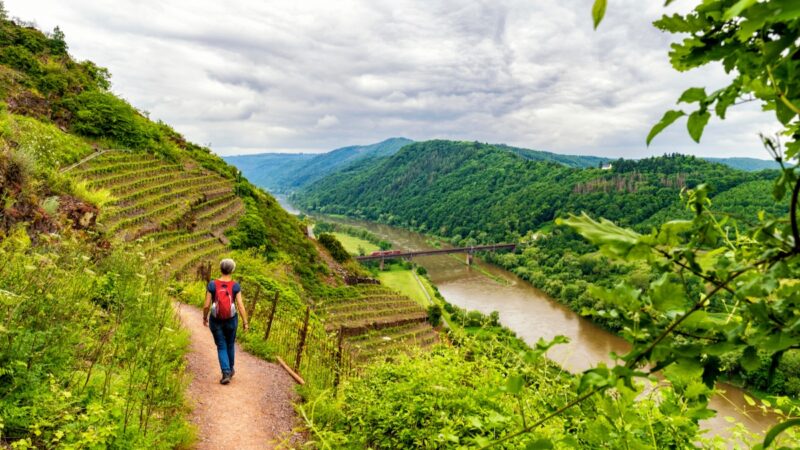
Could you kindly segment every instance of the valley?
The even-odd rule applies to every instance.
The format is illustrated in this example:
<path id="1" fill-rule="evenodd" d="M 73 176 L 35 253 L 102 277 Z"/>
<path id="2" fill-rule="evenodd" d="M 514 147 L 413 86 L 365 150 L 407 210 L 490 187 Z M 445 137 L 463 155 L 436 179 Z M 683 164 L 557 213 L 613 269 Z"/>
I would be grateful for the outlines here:
<path id="1" fill-rule="evenodd" d="M 621 355 L 629 350 L 630 345 L 614 334 L 572 311 L 512 273 L 496 266 L 476 260 L 475 266 L 467 266 L 461 258 L 444 255 L 417 258 L 415 262 L 425 268 L 428 276 L 446 301 L 469 311 L 476 310 L 486 315 L 496 311 L 500 313 L 500 322 L 532 347 L 540 339 L 551 340 L 559 335 L 566 336 L 570 342 L 552 347 L 547 356 L 560 367 L 573 373 L 580 373 L 601 363 L 612 364 L 611 352 Z M 718 388 L 722 391 L 709 403 L 717 412 L 717 416 L 704 422 L 710 436 L 730 436 L 729 429 L 733 426 L 727 417 L 745 425 L 750 431 L 762 433 L 778 420 L 774 414 L 765 414 L 758 403 L 752 405 L 744 399 L 746 391 L 726 383 L 719 383 Z M 383 224 L 339 217 L 333 218 L 325 216 L 319 219 L 358 227 L 394 244 L 394 248 L 405 250 L 420 250 L 433 249 L 430 236 Z M 405 289 L 410 290 L 415 288 L 413 279 L 405 280 Z M 384 273 L 391 274 L 397 271 L 380 272 L 382 280 Z"/>
<path id="2" fill-rule="evenodd" d="M 595 0 L 581 21 L 562 26 L 572 8 L 557 3 L 453 5 L 266 5 L 195 2 L 191 5 L 15 2 L 14 9 L 42 16 L 21 20 L 0 0 L 0 449 L 504 449 L 800 449 L 800 77 L 800 8 L 786 0 L 700 2 L 654 21 L 655 32 L 682 35 L 669 46 L 669 64 L 680 72 L 720 63 L 727 76 L 670 80 L 648 53 L 669 41 L 626 23 L 662 9 Z M 686 149 L 685 142 L 698 142 L 705 136 L 723 149 L 707 158 L 709 147 Z M 213 298 L 213 311 L 227 311 L 226 299 L 237 302 L 230 317 L 207 316 Z M 751 103 L 744 116 L 725 118 L 730 107 Z M 220 287 L 231 275 L 242 297 Z M 125 73 L 115 78 L 89 54 Z M 717 86 L 675 88 L 698 80 L 724 84 Z M 762 161 L 742 136 L 757 137 Z M 538 38 L 540 15 L 553 39 Z M 688 137 L 665 129 L 684 123 Z M 538 142 L 565 150 L 563 154 L 540 149 Z M 612 29 L 601 28 L 608 7 Z M 530 144 L 528 148 L 475 138 Z"/>

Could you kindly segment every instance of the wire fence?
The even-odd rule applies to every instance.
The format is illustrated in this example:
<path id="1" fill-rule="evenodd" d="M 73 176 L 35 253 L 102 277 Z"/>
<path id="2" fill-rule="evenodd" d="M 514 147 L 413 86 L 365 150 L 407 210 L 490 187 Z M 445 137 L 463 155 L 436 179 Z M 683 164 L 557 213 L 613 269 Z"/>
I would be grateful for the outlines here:
<path id="1" fill-rule="evenodd" d="M 271 292 L 263 289 L 259 284 L 243 282 L 242 290 L 248 293 L 249 299 L 245 307 L 250 314 L 250 322 L 254 333 L 261 333 L 260 338 L 271 352 L 279 357 L 309 384 L 320 389 L 335 387 L 343 380 L 354 373 L 354 356 L 345 339 L 352 332 L 344 327 L 331 331 L 327 330 L 324 324 L 314 313 L 312 306 L 306 306 L 304 310 L 281 299 L 279 292 Z"/>

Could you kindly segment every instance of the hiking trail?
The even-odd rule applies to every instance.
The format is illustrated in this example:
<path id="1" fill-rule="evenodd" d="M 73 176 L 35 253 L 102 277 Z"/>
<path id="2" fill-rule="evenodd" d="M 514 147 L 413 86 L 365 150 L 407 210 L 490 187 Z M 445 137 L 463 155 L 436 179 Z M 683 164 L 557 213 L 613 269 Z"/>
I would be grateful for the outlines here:
<path id="1" fill-rule="evenodd" d="M 186 304 L 176 303 L 183 327 L 190 332 L 190 347 L 187 356 L 188 365 L 187 369 L 193 378 L 186 395 L 192 406 L 191 421 L 198 429 L 197 449 L 263 449 L 272 448 L 284 441 L 296 443 L 303 439 L 293 429 L 296 424 L 293 401 L 297 399 L 293 380 L 279 365 L 270 363 L 243 351 L 237 342 L 235 358 L 236 373 L 230 385 L 222 385 L 218 382 L 221 376 L 214 341 L 209 329 L 202 324 L 202 310 Z"/>

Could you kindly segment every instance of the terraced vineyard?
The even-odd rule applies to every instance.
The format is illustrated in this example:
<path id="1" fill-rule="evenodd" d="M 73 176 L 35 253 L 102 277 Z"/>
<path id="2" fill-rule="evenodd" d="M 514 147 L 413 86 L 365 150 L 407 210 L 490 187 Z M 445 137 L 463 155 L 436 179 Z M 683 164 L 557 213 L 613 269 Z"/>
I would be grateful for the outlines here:
<path id="1" fill-rule="evenodd" d="M 226 251 L 227 241 L 223 232 L 235 225 L 244 212 L 244 204 L 234 193 L 231 181 L 204 169 L 169 162 L 150 155 L 117 151 L 109 151 L 68 169 L 70 175 L 87 181 L 90 187 L 108 190 L 115 199 L 112 205 L 103 209 L 98 221 L 102 228 L 124 240 L 144 239 L 144 250 L 168 267 L 167 275 L 179 275 L 189 272 L 201 262 L 217 257 Z"/>
<path id="2" fill-rule="evenodd" d="M 244 212 L 244 204 L 234 193 L 231 181 L 204 169 L 168 162 L 151 155 L 108 150 L 70 168 L 67 173 L 76 178 L 86 180 L 91 188 L 107 189 L 114 197 L 113 203 L 102 210 L 98 222 L 101 228 L 126 241 L 141 239 L 144 251 L 167 267 L 166 276 L 188 274 L 202 262 L 219 258 L 227 249 L 225 230 L 235 225 Z M 330 298 L 317 305 L 329 331 L 340 329 L 346 330 L 347 342 L 354 361 L 361 362 L 417 346 L 426 347 L 438 341 L 438 334 L 427 322 L 427 312 L 410 298 L 379 285 L 358 285 L 356 297 Z"/>
<path id="3" fill-rule="evenodd" d="M 363 285 L 358 287 L 360 296 L 340 299 L 329 299 L 324 303 L 318 305 L 318 310 L 325 319 L 328 327 L 332 329 L 341 328 L 347 337 L 347 344 L 356 360 L 361 362 L 417 347 L 426 347 L 438 342 L 438 334 L 427 321 L 427 312 L 413 300 L 381 285 Z"/>

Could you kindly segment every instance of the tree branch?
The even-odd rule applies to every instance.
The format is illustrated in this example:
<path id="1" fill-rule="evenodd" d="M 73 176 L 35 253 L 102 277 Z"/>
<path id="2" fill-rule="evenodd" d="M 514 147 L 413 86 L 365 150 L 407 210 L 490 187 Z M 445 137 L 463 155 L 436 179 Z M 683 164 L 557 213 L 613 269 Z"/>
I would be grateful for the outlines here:
<path id="1" fill-rule="evenodd" d="M 798 201 L 798 197 L 800 194 L 800 177 L 798 177 L 793 188 L 790 206 L 790 218 L 791 226 L 794 242 L 794 252 L 800 252 L 800 231 L 798 228 L 797 215 Z"/>
<path id="2" fill-rule="evenodd" d="M 530 431 L 554 417 L 579 404 L 596 393 L 607 389 L 607 386 L 595 388 L 578 397 L 569 403 L 531 425 L 504 437 L 480 448 L 482 450 L 490 448 L 526 433 Z"/>

